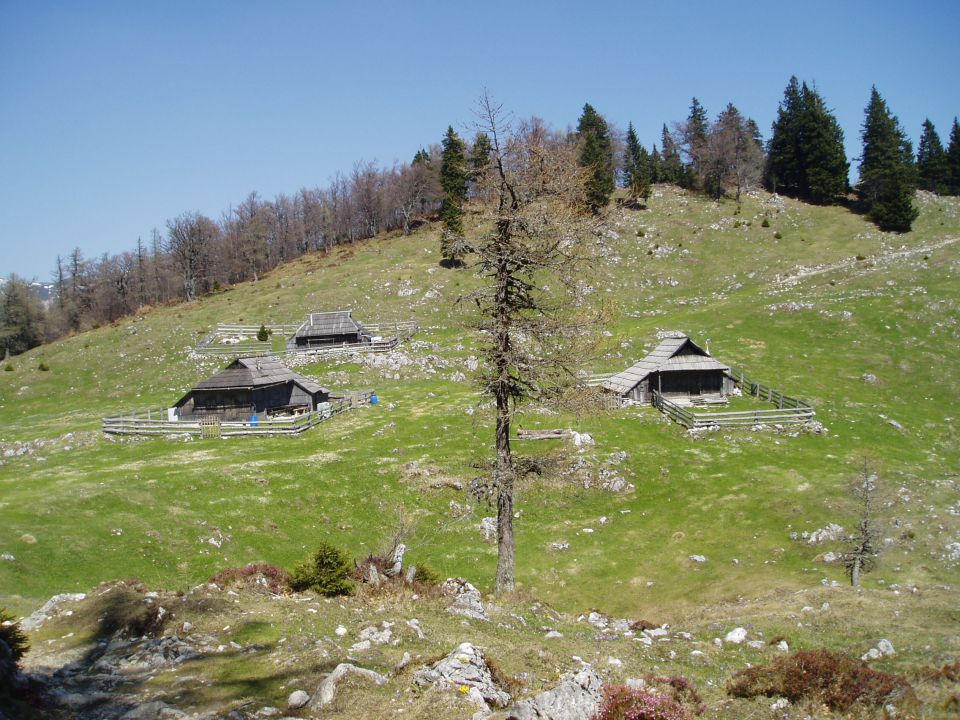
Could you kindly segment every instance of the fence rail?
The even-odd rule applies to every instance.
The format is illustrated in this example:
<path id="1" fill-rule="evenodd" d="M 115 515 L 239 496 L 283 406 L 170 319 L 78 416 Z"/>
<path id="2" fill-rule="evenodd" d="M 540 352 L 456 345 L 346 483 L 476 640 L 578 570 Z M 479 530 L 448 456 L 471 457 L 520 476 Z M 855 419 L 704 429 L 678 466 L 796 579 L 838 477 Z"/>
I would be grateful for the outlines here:
<path id="1" fill-rule="evenodd" d="M 104 418 L 102 422 L 103 433 L 123 435 L 163 435 L 186 434 L 198 437 L 220 437 L 262 435 L 297 435 L 340 413 L 368 404 L 373 394 L 372 390 L 350 392 L 331 399 L 328 407 L 297 416 L 259 419 L 255 421 L 232 421 L 220 420 L 212 416 L 204 416 L 196 419 L 171 421 L 166 417 L 167 409 L 162 409 Z"/>
<path id="2" fill-rule="evenodd" d="M 193 353 L 213 356 L 276 357 L 301 356 L 306 355 L 319 358 L 332 357 L 359 352 L 368 353 L 387 352 L 394 349 L 402 342 L 415 335 L 419 330 L 419 323 L 415 320 L 365 324 L 363 327 L 375 335 L 391 334 L 389 338 L 367 343 L 357 343 L 301 348 L 289 346 L 282 350 L 272 350 L 272 341 L 258 342 L 242 342 L 226 345 L 216 345 L 215 342 L 224 335 L 256 335 L 260 326 L 219 324 L 195 346 Z M 281 333 L 286 337 L 291 337 L 301 325 L 282 324 L 269 327 L 274 333 Z"/>
<path id="3" fill-rule="evenodd" d="M 779 404 L 777 408 L 740 411 L 698 412 L 682 407 L 664 397 L 657 390 L 652 393 L 654 406 L 672 420 L 688 428 L 725 427 L 764 425 L 777 425 L 806 423 L 815 417 L 815 411 L 810 405 L 801 400 L 787 396 L 774 390 L 771 397 L 769 388 L 763 385 L 765 397 L 761 394 L 757 383 L 752 383 L 753 395 L 762 399 L 773 400 Z"/>

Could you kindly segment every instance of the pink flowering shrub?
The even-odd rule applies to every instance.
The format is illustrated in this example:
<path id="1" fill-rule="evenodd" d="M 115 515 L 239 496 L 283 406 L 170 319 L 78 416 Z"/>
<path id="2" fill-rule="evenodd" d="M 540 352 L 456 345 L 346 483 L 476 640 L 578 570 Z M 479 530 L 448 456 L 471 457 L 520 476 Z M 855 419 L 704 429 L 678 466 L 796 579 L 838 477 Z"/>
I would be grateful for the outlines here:
<path id="1" fill-rule="evenodd" d="M 690 720 L 690 714 L 678 701 L 671 697 L 654 693 L 644 689 L 634 689 L 620 685 L 609 685 L 604 687 L 604 699 L 601 707 L 594 717 L 594 720 Z"/>

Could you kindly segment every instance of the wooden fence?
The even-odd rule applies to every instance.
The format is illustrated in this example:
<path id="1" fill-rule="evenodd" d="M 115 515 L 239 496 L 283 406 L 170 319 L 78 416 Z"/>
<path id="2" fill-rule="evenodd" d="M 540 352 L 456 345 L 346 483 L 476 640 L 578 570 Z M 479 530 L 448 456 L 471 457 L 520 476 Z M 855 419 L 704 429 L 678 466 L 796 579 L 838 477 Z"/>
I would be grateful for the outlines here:
<path id="1" fill-rule="evenodd" d="M 166 409 L 153 410 L 106 418 L 102 420 L 103 433 L 123 435 L 169 435 L 186 434 L 200 438 L 263 435 L 297 435 L 340 413 L 369 403 L 373 390 L 350 392 L 342 396 L 331 397 L 327 407 L 297 416 L 259 419 L 255 422 L 249 421 L 226 421 L 213 416 L 206 416 L 193 420 L 168 420 Z"/>
<path id="2" fill-rule="evenodd" d="M 272 347 L 272 341 L 258 342 L 244 342 L 226 345 L 214 344 L 225 335 L 256 335 L 260 326 L 219 324 L 192 351 L 197 354 L 215 356 L 248 357 L 283 357 L 292 355 L 322 358 L 333 357 L 360 352 L 386 352 L 392 350 L 419 331 L 419 323 L 415 320 L 367 324 L 363 327 L 375 335 L 391 334 L 387 339 L 376 342 L 302 348 L 287 346 L 284 350 L 274 351 Z M 283 324 L 271 326 L 267 329 L 290 338 L 301 325 Z"/>

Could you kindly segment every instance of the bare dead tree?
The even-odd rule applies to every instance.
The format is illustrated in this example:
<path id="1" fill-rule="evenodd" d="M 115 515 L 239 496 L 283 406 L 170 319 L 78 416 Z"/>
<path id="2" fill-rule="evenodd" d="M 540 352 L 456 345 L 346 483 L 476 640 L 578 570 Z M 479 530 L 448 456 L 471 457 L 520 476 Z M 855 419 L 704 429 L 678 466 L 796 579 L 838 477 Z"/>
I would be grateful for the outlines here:
<path id="1" fill-rule="evenodd" d="M 522 124 L 514 130 L 500 107 L 485 93 L 478 102 L 478 129 L 490 137 L 492 171 L 485 176 L 483 192 L 494 199 L 485 208 L 477 238 L 462 240 L 463 250 L 474 258 L 473 266 L 484 286 L 469 297 L 480 311 L 475 326 L 483 338 L 481 384 L 495 402 L 495 454 L 488 496 L 496 501 L 498 557 L 494 590 L 500 593 L 515 588 L 514 489 L 524 465 L 515 461 L 510 441 L 511 421 L 517 404 L 547 394 L 576 381 L 577 346 L 585 324 L 579 324 L 572 309 L 578 305 L 582 274 L 597 243 L 591 231 L 597 218 L 590 214 L 585 191 L 586 174 L 577 161 L 576 148 L 560 134 L 546 132 L 541 123 Z"/>
<path id="2" fill-rule="evenodd" d="M 865 460 L 862 473 L 854 483 L 851 492 L 859 507 L 859 517 L 856 533 L 848 537 L 849 549 L 840 556 L 850 578 L 852 586 L 858 586 L 861 575 L 875 568 L 879 552 L 879 542 L 880 532 L 876 515 L 878 507 L 878 489 L 879 479 L 876 473 L 871 473 Z"/>

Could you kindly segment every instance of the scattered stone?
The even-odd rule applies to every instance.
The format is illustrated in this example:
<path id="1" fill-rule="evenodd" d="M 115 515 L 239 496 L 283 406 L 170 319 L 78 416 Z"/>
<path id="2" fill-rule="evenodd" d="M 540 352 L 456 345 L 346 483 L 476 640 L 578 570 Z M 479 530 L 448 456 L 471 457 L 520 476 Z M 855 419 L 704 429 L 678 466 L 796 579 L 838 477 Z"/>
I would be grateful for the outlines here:
<path id="1" fill-rule="evenodd" d="M 340 637 L 345 636 L 348 632 L 347 628 L 342 625 L 338 625 L 338 626 L 335 630 L 335 634 Z"/>
<path id="2" fill-rule="evenodd" d="M 374 671 L 362 668 L 349 663 L 340 663 L 321 683 L 317 691 L 309 702 L 310 709 L 321 708 L 331 703 L 335 698 L 338 683 L 348 674 L 353 674 L 371 681 L 377 685 L 384 685 L 389 681 L 386 677 Z"/>
<path id="3" fill-rule="evenodd" d="M 448 612 L 479 620 L 489 620 L 483 607 L 481 593 L 473 585 L 463 578 L 452 578 L 445 581 L 441 587 L 445 594 L 453 596 L 453 604 L 447 608 Z"/>
<path id="4" fill-rule="evenodd" d="M 294 710 L 299 709 L 307 705 L 310 699 L 309 694 L 302 690 L 297 690 L 288 695 L 287 707 Z"/>
<path id="5" fill-rule="evenodd" d="M 558 686 L 532 698 L 518 702 L 508 711 L 507 720 L 580 720 L 593 717 L 601 706 L 603 681 L 591 666 L 587 665 L 577 671 L 566 674 Z"/>
<path id="6" fill-rule="evenodd" d="M 483 517 L 479 526 L 484 535 L 484 540 L 488 542 L 496 540 L 497 536 L 498 522 L 496 517 Z"/>
<path id="7" fill-rule="evenodd" d="M 689 558 L 692 561 L 696 563 L 703 563 L 707 562 L 707 557 L 703 555 L 696 554 L 694 555 L 690 555 Z"/>
<path id="8" fill-rule="evenodd" d="M 4 561 L 12 562 L 16 560 L 15 556 L 9 553 L 4 553 L 0 554 L 0 558 Z"/>
<path id="9" fill-rule="evenodd" d="M 807 541 L 811 545 L 820 544 L 826 542 L 835 541 L 843 538 L 845 534 L 844 528 L 836 523 L 829 523 L 828 525 L 811 533 Z"/>
<path id="10" fill-rule="evenodd" d="M 761 640 L 752 640 L 747 642 L 747 646 L 753 649 L 761 650 L 766 647 L 766 643 Z"/>
<path id="11" fill-rule="evenodd" d="M 562 638 L 563 634 L 555 630 L 551 630 L 544 635 L 545 639 L 553 639 Z"/>
<path id="12" fill-rule="evenodd" d="M 863 374 L 862 378 L 866 383 L 871 384 L 875 384 L 879 381 L 876 375 L 872 373 L 867 372 Z"/>
<path id="13" fill-rule="evenodd" d="M 747 630 L 741 627 L 737 627 L 727 633 L 724 639 L 727 643 L 739 644 L 745 642 L 747 635 Z"/>
<path id="14" fill-rule="evenodd" d="M 482 651 L 470 643 L 464 642 L 444 658 L 431 665 L 422 667 L 414 673 L 413 680 L 420 687 L 434 685 L 442 689 L 454 689 L 463 692 L 462 688 L 475 689 L 486 703 L 499 707 L 505 707 L 512 699 L 507 692 L 498 687 L 493 679 Z"/>

